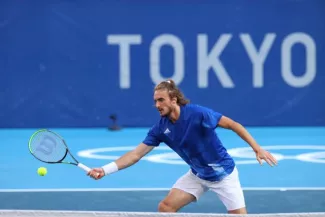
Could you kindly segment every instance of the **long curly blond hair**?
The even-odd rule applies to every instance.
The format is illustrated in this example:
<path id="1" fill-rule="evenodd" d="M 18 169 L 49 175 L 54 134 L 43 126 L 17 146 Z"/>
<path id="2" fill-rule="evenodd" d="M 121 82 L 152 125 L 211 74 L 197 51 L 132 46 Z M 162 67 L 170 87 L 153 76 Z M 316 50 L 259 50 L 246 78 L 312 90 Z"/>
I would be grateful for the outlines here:
<path id="1" fill-rule="evenodd" d="M 177 104 L 180 105 L 185 105 L 189 103 L 190 101 L 187 99 L 185 97 L 181 90 L 177 87 L 175 83 L 172 79 L 167 79 L 169 80 L 163 81 L 157 85 L 156 86 L 154 89 L 154 91 L 161 90 L 167 90 L 169 94 L 169 97 L 172 98 L 176 97 L 177 99 Z"/>

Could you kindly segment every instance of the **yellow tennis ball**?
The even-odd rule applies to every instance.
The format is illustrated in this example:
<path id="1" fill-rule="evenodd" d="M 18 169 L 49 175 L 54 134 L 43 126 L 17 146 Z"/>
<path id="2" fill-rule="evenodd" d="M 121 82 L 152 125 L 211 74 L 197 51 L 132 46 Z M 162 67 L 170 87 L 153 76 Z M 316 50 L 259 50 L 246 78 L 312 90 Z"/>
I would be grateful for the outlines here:
<path id="1" fill-rule="evenodd" d="M 44 167 L 40 167 L 40 169 L 39 167 L 37 171 L 38 175 L 43 176 L 45 176 L 47 173 L 47 169 Z"/>

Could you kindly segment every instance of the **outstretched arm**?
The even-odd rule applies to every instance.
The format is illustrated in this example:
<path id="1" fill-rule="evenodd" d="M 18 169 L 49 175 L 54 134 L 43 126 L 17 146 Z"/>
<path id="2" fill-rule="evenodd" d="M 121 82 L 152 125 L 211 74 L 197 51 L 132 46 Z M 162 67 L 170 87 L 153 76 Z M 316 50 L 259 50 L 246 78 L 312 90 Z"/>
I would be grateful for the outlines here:
<path id="1" fill-rule="evenodd" d="M 259 163 L 262 164 L 262 160 L 264 160 L 271 166 L 275 165 L 277 164 L 277 160 L 268 152 L 262 149 L 257 143 L 247 130 L 239 123 L 225 116 L 222 116 L 219 121 L 218 126 L 219 126 L 223 128 L 230 129 L 233 131 L 245 141 L 250 145 L 256 154 L 256 157 Z"/>
<path id="2" fill-rule="evenodd" d="M 137 163 L 137 162 L 154 148 L 154 146 L 149 146 L 145 144 L 141 143 L 133 150 L 129 152 L 128 152 L 115 161 L 116 164 L 119 170 L 121 170 L 133 165 L 133 164 Z"/>
<path id="3" fill-rule="evenodd" d="M 95 168 L 90 171 L 87 175 L 88 175 L 95 179 L 99 179 L 106 175 L 113 173 L 131 166 L 138 162 L 141 158 L 151 151 L 154 147 L 155 146 L 149 146 L 143 143 L 140 143 L 134 150 L 130 151 L 123 155 L 115 161 L 103 166 L 103 167 L 99 168 Z"/>

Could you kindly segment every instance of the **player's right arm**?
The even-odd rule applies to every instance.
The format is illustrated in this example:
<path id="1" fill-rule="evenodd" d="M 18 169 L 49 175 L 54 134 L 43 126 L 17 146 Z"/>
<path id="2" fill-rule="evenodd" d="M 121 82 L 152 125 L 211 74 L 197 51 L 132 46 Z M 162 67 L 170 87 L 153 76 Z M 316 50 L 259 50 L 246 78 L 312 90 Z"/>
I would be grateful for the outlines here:
<path id="1" fill-rule="evenodd" d="M 133 150 L 126 153 L 113 162 L 110 163 L 103 166 L 99 168 L 95 168 L 88 172 L 87 176 L 88 175 L 95 179 L 99 179 L 106 175 L 108 175 L 124 169 L 133 165 L 137 162 L 154 148 L 154 146 L 149 146 L 143 143 L 141 143 Z"/>
<path id="2" fill-rule="evenodd" d="M 155 124 L 149 131 L 147 136 L 144 141 L 137 146 L 134 150 L 130 151 L 123 155 L 113 162 L 110 163 L 105 165 L 100 168 L 95 168 L 88 172 L 87 175 L 88 175 L 95 179 L 99 179 L 106 175 L 113 173 L 131 166 L 138 162 L 138 161 L 153 149 L 159 145 L 161 141 L 159 139 L 159 130 L 157 126 Z"/>
<path id="3" fill-rule="evenodd" d="M 143 143 L 141 143 L 133 150 L 123 155 L 115 161 L 115 163 L 117 166 L 118 170 L 121 170 L 131 166 L 136 163 L 143 157 L 148 153 L 155 147 L 153 146 L 149 146 Z"/>

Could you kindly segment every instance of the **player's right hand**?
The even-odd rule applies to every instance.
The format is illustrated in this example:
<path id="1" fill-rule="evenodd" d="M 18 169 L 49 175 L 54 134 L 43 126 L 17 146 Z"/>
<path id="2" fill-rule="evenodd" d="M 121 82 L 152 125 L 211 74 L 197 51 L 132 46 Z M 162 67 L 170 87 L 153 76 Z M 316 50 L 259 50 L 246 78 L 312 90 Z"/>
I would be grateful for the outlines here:
<path id="1" fill-rule="evenodd" d="M 104 170 L 101 168 L 93 168 L 92 170 L 87 173 L 87 175 L 91 177 L 96 180 L 100 179 L 105 176 Z"/>

